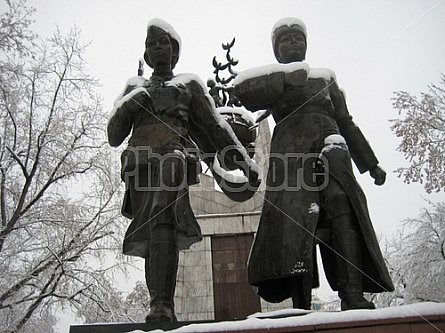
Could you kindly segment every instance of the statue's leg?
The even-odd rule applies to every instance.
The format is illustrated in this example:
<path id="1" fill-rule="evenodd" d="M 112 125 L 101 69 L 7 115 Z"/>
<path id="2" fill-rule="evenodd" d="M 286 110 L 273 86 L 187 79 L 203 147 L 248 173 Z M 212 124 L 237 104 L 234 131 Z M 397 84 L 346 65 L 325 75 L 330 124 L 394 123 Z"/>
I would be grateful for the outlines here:
<path id="1" fill-rule="evenodd" d="M 178 198 L 179 188 L 182 184 L 184 178 L 183 171 L 183 165 L 184 161 L 175 155 L 169 155 L 165 159 L 161 161 L 160 176 L 161 181 L 159 190 L 155 192 L 150 217 L 150 234 L 149 251 L 146 261 L 146 278 L 151 298 L 150 303 L 150 314 L 146 317 L 146 321 L 177 321 L 174 309 L 174 295 L 175 291 L 178 266 L 179 253 L 178 248 L 178 235 L 177 224 L 175 214 L 175 205 Z"/>
<path id="2" fill-rule="evenodd" d="M 146 280 L 150 295 L 150 314 L 146 317 L 146 321 L 177 321 L 174 310 L 174 297 L 176 282 L 179 255 L 177 241 L 177 236 L 175 228 L 170 224 L 160 224 L 155 226 L 152 232 L 152 239 L 150 246 L 149 254 L 145 262 Z"/>
<path id="3" fill-rule="evenodd" d="M 326 213 L 326 217 L 330 222 L 330 230 L 332 247 L 335 253 L 336 263 L 336 272 L 338 292 L 339 296 L 342 300 L 341 305 L 342 310 L 355 309 L 374 309 L 375 307 L 373 303 L 366 300 L 363 296 L 363 274 L 362 269 L 363 243 L 361 234 L 358 228 L 358 223 L 353 209 L 347 195 L 339 182 L 331 178 L 328 185 L 323 191 L 322 196 L 322 206 Z"/>
<path id="4" fill-rule="evenodd" d="M 335 252 L 337 267 L 337 275 L 338 293 L 341 300 L 341 310 L 360 309 L 374 309 L 375 307 L 373 303 L 366 300 L 363 296 L 362 248 L 361 236 L 356 226 L 355 216 L 352 213 L 339 216 L 332 220 L 332 227 L 331 231 L 333 248 Z"/>
<path id="5" fill-rule="evenodd" d="M 303 274 L 305 275 L 290 277 L 289 280 L 289 285 L 293 306 L 293 308 L 296 308 L 309 310 L 311 306 L 311 301 L 312 279 L 309 274 Z"/>

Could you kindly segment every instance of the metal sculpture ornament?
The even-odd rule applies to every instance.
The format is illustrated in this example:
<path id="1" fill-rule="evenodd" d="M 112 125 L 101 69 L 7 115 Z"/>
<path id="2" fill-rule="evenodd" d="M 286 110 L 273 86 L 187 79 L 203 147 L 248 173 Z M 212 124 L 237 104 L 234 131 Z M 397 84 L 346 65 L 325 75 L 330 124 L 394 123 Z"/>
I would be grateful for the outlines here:
<path id="1" fill-rule="evenodd" d="M 231 42 L 226 44 L 222 43 L 222 47 L 226 52 L 226 63 L 219 62 L 215 56 L 212 62 L 214 69 L 215 79 L 210 78 L 207 82 L 209 89 L 209 93 L 212 97 L 217 108 L 216 109 L 221 116 L 230 126 L 240 142 L 247 150 L 251 159 L 254 155 L 255 143 L 257 135 L 257 126 L 250 112 L 245 109 L 234 93 L 233 80 L 237 77 L 237 72 L 233 69 L 239 62 L 230 55 L 231 49 L 235 43 L 235 37 Z M 233 200 L 240 202 L 250 199 L 256 191 L 258 186 L 250 184 L 245 176 L 240 176 L 229 172 L 238 169 L 237 163 L 225 157 L 225 152 L 218 152 L 215 157 L 211 169 L 213 175 L 218 184 L 226 195 Z M 224 78 L 224 72 L 228 72 L 228 76 Z"/>

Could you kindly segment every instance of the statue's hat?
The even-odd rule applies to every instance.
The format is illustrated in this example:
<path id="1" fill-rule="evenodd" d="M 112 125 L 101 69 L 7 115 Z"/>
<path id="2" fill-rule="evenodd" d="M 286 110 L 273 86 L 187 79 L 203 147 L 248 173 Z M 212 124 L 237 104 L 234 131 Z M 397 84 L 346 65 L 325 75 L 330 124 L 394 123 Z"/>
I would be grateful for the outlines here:
<path id="1" fill-rule="evenodd" d="M 307 30 L 305 25 L 303 21 L 297 18 L 289 17 L 288 18 L 284 18 L 275 23 L 272 30 L 271 36 L 273 49 L 276 59 L 280 62 L 280 58 L 278 52 L 278 43 L 281 36 L 285 33 L 292 31 L 298 31 L 302 33 L 307 40 Z"/>
<path id="2" fill-rule="evenodd" d="M 148 22 L 147 27 L 147 35 L 146 40 L 157 35 L 162 34 L 166 34 L 169 36 L 172 43 L 173 50 L 171 66 L 174 68 L 179 59 L 180 54 L 181 50 L 181 39 L 175 30 L 170 24 L 163 20 L 158 18 L 154 18 Z M 145 62 L 153 69 L 153 65 L 150 63 L 147 52 L 145 50 L 144 55 Z"/>

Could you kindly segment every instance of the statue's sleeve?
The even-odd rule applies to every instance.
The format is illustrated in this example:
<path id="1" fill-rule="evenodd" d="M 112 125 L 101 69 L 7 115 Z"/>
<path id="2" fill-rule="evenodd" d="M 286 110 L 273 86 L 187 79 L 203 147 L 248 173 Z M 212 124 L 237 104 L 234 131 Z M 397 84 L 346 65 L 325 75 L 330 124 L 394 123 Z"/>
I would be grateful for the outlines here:
<path id="1" fill-rule="evenodd" d="M 285 89 L 285 85 L 300 86 L 306 83 L 310 69 L 307 64 L 300 62 L 285 64 L 272 64 L 249 69 L 237 74 L 234 83 L 235 94 L 245 108 L 252 112 L 260 110 L 264 110 L 268 109 L 277 102 L 281 101 L 284 97 Z"/>
<path id="2" fill-rule="evenodd" d="M 265 75 L 263 75 L 247 79 L 235 85 L 235 94 L 246 109 L 253 112 L 267 109 L 276 102 L 282 100 L 284 96 L 284 72 L 276 72 Z"/>
<path id="3" fill-rule="evenodd" d="M 215 109 L 214 103 L 210 95 L 205 92 L 201 84 L 193 80 L 189 85 L 192 92 L 192 97 L 189 118 L 193 129 L 191 133 L 192 137 L 197 143 L 200 148 L 204 150 L 204 153 L 209 153 L 217 151 L 224 153 L 224 157 L 234 161 L 235 159 L 242 170 L 247 171 L 248 167 L 255 167 L 253 162 L 227 122 L 219 115 Z M 208 157 L 203 160 L 207 163 L 209 161 Z"/>
<path id="4" fill-rule="evenodd" d="M 335 81 L 332 80 L 329 87 L 329 91 L 335 110 L 334 117 L 340 130 L 340 134 L 344 137 L 348 146 L 351 156 L 359 171 L 362 173 L 369 171 L 372 167 L 378 164 L 378 160 L 373 151 L 370 145 L 359 128 L 354 122 L 352 117 L 349 113 L 347 107 L 344 93 L 340 89 Z"/>
<path id="5" fill-rule="evenodd" d="M 128 93 L 134 89 L 135 86 L 127 85 L 123 92 L 118 97 L 115 102 L 112 110 L 110 113 L 109 119 L 107 127 L 108 141 L 111 146 L 115 147 L 119 146 L 130 133 L 133 125 L 134 119 L 134 115 L 128 102 Z"/>

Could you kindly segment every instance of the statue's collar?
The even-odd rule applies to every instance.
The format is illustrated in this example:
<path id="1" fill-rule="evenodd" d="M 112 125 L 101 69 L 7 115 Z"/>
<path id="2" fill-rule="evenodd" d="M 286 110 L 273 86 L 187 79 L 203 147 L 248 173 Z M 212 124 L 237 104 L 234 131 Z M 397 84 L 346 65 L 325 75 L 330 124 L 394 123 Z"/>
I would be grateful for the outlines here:
<path id="1" fill-rule="evenodd" d="M 171 80 L 174 76 L 172 71 L 165 71 L 167 72 L 163 72 L 153 73 L 150 79 L 153 81 L 167 81 Z"/>

